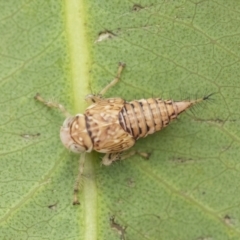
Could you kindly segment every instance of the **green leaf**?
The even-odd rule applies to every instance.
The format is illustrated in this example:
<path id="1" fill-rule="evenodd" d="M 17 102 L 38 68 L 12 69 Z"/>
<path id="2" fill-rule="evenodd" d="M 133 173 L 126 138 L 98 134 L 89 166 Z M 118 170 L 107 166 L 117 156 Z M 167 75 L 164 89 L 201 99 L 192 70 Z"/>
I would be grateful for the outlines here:
<path id="1" fill-rule="evenodd" d="M 37 0 L 0 1 L 0 90 L 0 239 L 83 239 L 87 240 L 104 239 L 125 239 L 110 224 L 109 218 L 114 215 L 118 228 L 127 226 L 125 237 L 132 240 L 187 239 L 240 239 L 239 184 L 240 180 L 239 147 L 239 73 L 240 65 L 239 0 L 194 1 L 180 0 L 160 1 L 125 1 Z M 137 142 L 135 149 L 152 153 L 149 162 L 136 156 L 107 167 L 100 165 L 102 155 L 94 152 L 87 155 L 84 176 L 84 185 L 79 195 L 81 206 L 72 206 L 73 186 L 78 170 L 79 155 L 71 153 L 63 147 L 59 139 L 59 129 L 64 119 L 59 111 L 47 108 L 33 98 L 38 91 L 45 99 L 54 99 L 62 104 L 73 114 L 83 112 L 87 105 L 83 97 L 90 93 L 97 93 L 115 77 L 119 60 L 125 62 L 127 66 L 119 83 L 108 91 L 105 97 L 121 97 L 127 100 L 154 97 L 171 98 L 177 100 L 199 97 L 214 92 L 213 100 L 201 105 L 192 112 L 183 113 L 179 119 L 163 130 Z"/>

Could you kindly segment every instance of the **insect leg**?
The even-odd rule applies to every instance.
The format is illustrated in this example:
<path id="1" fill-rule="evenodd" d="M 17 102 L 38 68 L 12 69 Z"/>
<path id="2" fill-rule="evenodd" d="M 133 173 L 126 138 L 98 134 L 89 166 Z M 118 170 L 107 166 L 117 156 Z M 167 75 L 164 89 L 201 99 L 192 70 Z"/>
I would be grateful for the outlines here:
<path id="1" fill-rule="evenodd" d="M 82 175 L 84 170 L 85 154 L 83 154 L 85 153 L 81 154 L 81 156 L 79 160 L 79 166 L 77 179 L 76 179 L 74 187 L 74 192 L 73 205 L 80 205 L 80 203 L 78 199 L 78 195 L 77 197 L 79 190 L 80 184 L 82 179 Z"/>
<path id="2" fill-rule="evenodd" d="M 116 84 L 118 84 L 116 83 L 120 80 L 121 72 L 122 72 L 124 67 L 125 67 L 125 64 L 120 62 L 119 61 L 119 65 L 116 77 L 106 86 L 98 93 L 100 94 L 88 94 L 85 98 L 86 101 L 90 103 L 94 103 L 104 100 L 104 98 L 102 97 L 107 91 L 108 90 Z"/>
<path id="3" fill-rule="evenodd" d="M 42 98 L 39 93 L 37 93 L 34 98 L 40 102 L 41 102 L 45 105 L 51 108 L 58 108 L 66 117 L 70 117 L 71 116 L 64 107 L 64 106 L 56 102 L 51 101 L 47 101 Z"/>
<path id="4" fill-rule="evenodd" d="M 107 166 L 111 165 L 114 161 L 123 160 L 128 158 L 132 156 L 137 154 L 138 155 L 146 159 L 149 159 L 150 155 L 150 153 L 135 151 L 137 150 L 134 150 L 123 154 L 122 152 L 116 153 L 109 153 L 104 156 L 101 163 L 106 166 Z"/>
<path id="5" fill-rule="evenodd" d="M 99 95 L 103 95 L 112 87 L 116 84 L 117 84 L 120 79 L 121 74 L 125 66 L 125 64 L 120 62 L 119 61 L 119 65 L 116 77 L 106 86 L 100 91 Z"/>
<path id="6" fill-rule="evenodd" d="M 138 155 L 146 159 L 150 159 L 149 158 L 151 154 L 150 153 L 135 151 L 137 150 L 132 150 L 134 151 L 131 151 L 121 155 L 119 160 L 123 160 L 128 158 L 134 155 Z"/>
<path id="7" fill-rule="evenodd" d="M 98 95 L 92 94 L 88 94 L 85 98 L 86 101 L 91 103 L 95 103 L 101 101 L 103 99 L 101 95 L 97 94 Z"/>
<path id="8" fill-rule="evenodd" d="M 119 160 L 120 160 L 120 158 L 121 152 L 117 152 L 119 153 L 111 153 L 105 154 L 103 158 L 101 163 L 106 166 L 108 166 L 112 164 L 112 162 Z"/>

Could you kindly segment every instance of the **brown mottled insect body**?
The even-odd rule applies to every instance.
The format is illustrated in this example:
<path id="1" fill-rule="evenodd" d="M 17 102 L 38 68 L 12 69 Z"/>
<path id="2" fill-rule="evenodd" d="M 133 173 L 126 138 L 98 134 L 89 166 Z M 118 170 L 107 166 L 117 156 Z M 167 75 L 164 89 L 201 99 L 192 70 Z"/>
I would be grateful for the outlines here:
<path id="1" fill-rule="evenodd" d="M 74 150 L 66 144 L 72 143 L 71 138 L 73 142 L 82 147 L 87 152 L 94 150 L 103 153 L 117 153 L 122 152 L 132 147 L 137 139 L 141 138 L 160 130 L 165 127 L 181 113 L 195 103 L 197 101 L 187 101 L 175 102 L 171 100 L 164 100 L 157 98 L 144 99 L 127 102 L 120 98 L 113 98 L 105 99 L 99 98 L 99 100 L 86 109 L 85 113 L 76 115 L 69 127 L 68 131 L 69 135 L 64 142 L 65 146 L 76 152 L 83 151 L 76 146 Z M 66 134 L 65 129 L 63 134 Z"/>
<path id="2" fill-rule="evenodd" d="M 133 146 L 138 139 L 146 136 L 160 130 L 165 127 L 181 113 L 193 105 L 209 98 L 211 95 L 196 100 L 188 101 L 183 101 L 163 100 L 159 98 L 153 98 L 136 100 L 128 102 L 121 98 L 103 98 L 102 96 L 108 89 L 116 84 L 119 80 L 124 64 L 120 64 L 116 77 L 101 91 L 99 95 L 89 95 L 85 98 L 93 103 L 87 108 L 84 114 L 78 114 L 74 116 L 70 115 L 61 104 L 46 101 L 38 94 L 34 97 L 39 101 L 50 107 L 54 107 L 60 109 L 67 117 L 62 126 L 60 132 L 60 137 L 62 142 L 66 148 L 74 152 L 79 153 L 90 152 L 94 150 L 105 154 L 102 160 L 102 164 L 108 165 L 117 160 L 122 160 L 131 156 L 137 153 L 142 156 L 148 158 L 149 154 L 132 151 L 125 155 L 121 153 Z M 74 190 L 74 204 L 78 204 L 77 195 L 80 181 L 84 166 L 84 158 L 80 162 L 79 173 Z"/>
<path id="3" fill-rule="evenodd" d="M 152 134 L 160 130 L 165 127 L 183 111 L 189 107 L 195 102 L 175 102 L 171 100 L 164 100 L 157 98 L 150 98 L 148 99 L 144 99 L 132 101 L 128 103 L 126 102 L 123 107 L 120 113 L 120 123 L 124 130 L 131 134 L 136 140 L 142 137 L 146 137 L 147 135 Z"/>
<path id="4" fill-rule="evenodd" d="M 116 152 L 120 152 L 124 149 L 127 149 L 134 145 L 135 141 L 132 136 L 121 127 L 119 119 L 119 114 L 125 102 L 122 98 L 113 98 L 105 99 L 99 98 L 99 100 L 86 109 L 85 113 L 86 119 L 86 124 L 87 130 L 92 139 L 93 149 L 99 152 L 106 153 Z"/>

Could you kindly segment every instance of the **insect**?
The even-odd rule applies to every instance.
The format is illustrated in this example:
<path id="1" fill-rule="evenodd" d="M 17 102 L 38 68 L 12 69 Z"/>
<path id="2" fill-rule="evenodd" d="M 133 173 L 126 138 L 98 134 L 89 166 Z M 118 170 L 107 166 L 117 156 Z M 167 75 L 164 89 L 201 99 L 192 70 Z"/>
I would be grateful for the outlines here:
<path id="1" fill-rule="evenodd" d="M 66 148 L 76 153 L 81 153 L 90 152 L 94 150 L 101 153 L 106 153 L 102 160 L 102 164 L 107 166 L 115 161 L 125 159 L 135 154 L 148 158 L 149 154 L 136 151 L 131 151 L 127 153 L 123 153 L 134 145 L 138 139 L 154 133 L 165 127 L 180 114 L 193 105 L 208 99 L 212 94 L 196 100 L 182 101 L 164 100 L 160 98 L 154 98 L 135 100 L 128 102 L 121 98 L 104 98 L 103 95 L 120 80 L 120 75 L 126 64 L 120 63 L 116 77 L 97 95 L 87 95 L 85 99 L 92 103 L 83 114 L 80 113 L 73 116 L 67 112 L 63 105 L 50 101 L 46 101 L 37 93 L 35 99 L 43 103 L 49 107 L 54 107 L 59 109 L 66 117 L 60 130 L 60 137 L 63 144 Z M 84 158 L 80 158 L 79 171 L 74 190 L 74 197 L 73 204 L 80 204 L 77 197 L 79 189 L 80 182 L 84 167 Z"/>

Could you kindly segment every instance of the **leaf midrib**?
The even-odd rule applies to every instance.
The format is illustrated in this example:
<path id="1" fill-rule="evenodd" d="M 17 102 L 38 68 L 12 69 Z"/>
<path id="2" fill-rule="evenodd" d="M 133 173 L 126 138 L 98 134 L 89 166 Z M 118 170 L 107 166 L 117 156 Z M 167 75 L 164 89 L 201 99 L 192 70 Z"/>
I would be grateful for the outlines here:
<path id="1" fill-rule="evenodd" d="M 70 63 L 70 76 L 69 80 L 71 81 L 73 98 L 74 100 L 74 107 L 75 113 L 83 112 L 86 107 L 86 104 L 84 100 L 85 96 L 89 93 L 88 85 L 89 79 L 89 71 L 91 62 L 88 50 L 89 50 L 85 25 L 86 19 L 86 13 L 85 6 L 83 1 L 76 0 L 68 1 L 70 0 L 65 0 L 65 7 L 64 11 L 65 13 L 66 31 L 69 51 Z M 84 239 L 93 240 L 97 240 L 97 193 L 96 182 L 93 180 L 89 181 L 84 181 L 84 186 L 80 192 L 81 206 L 76 206 L 76 210 L 83 214 L 84 223 L 83 224 L 84 228 L 80 229 L 82 234 L 80 235 Z M 85 168 L 90 174 L 94 175 L 94 170 L 93 161 L 91 161 L 91 155 L 86 154 Z M 81 227 L 79 221 L 79 228 Z"/>

